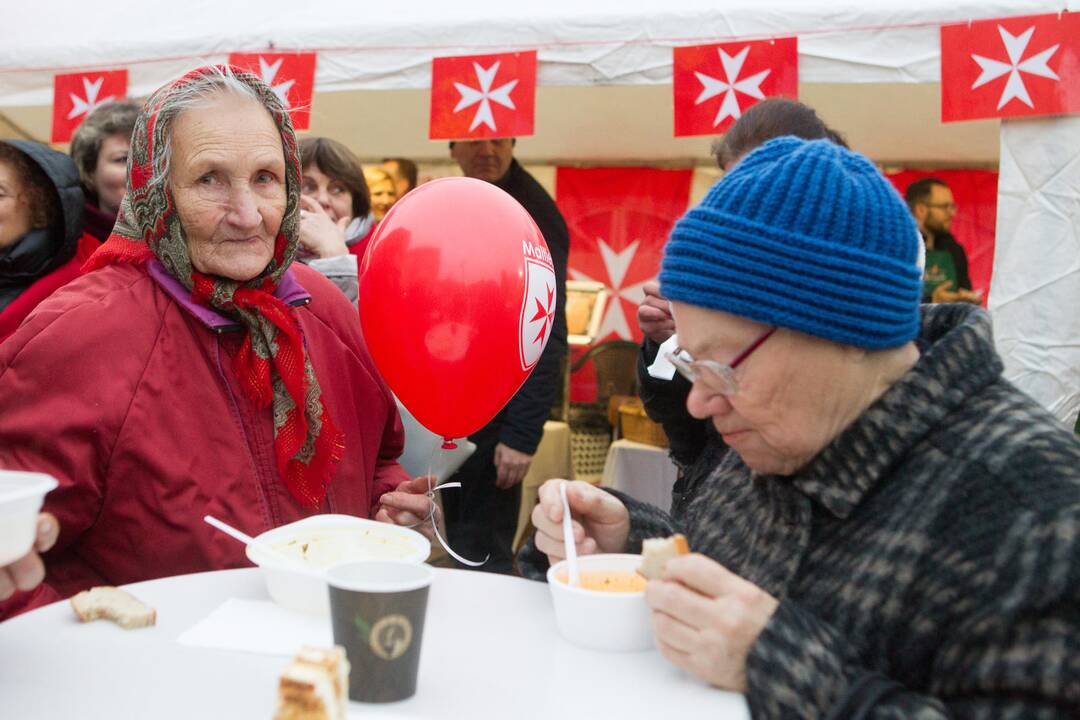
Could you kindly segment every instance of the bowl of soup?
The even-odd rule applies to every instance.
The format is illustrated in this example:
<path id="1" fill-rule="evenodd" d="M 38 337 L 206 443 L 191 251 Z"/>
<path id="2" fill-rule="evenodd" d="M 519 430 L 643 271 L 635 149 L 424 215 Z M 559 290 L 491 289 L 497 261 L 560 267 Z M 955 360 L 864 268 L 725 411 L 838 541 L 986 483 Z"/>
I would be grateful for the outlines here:
<path id="1" fill-rule="evenodd" d="M 552 566 L 546 574 L 554 606 L 556 622 L 561 635 L 573 644 L 595 650 L 622 652 L 649 650 L 654 647 L 650 615 L 644 599 L 645 579 L 636 573 L 642 557 L 636 554 L 599 554 L 579 557 L 580 585 L 570 586 L 566 561 L 562 561 Z"/>
<path id="2" fill-rule="evenodd" d="M 314 516 L 270 530 L 255 538 L 288 559 L 282 562 L 253 545 L 247 548 L 247 557 L 262 569 L 270 598 L 284 607 L 310 613 L 329 614 L 329 591 L 322 575 L 336 565 L 361 561 L 397 561 L 415 564 L 423 563 L 430 555 L 430 544 L 426 537 L 408 528 L 345 515 L 328 514 Z M 296 572 L 295 566 L 305 567 L 308 572 Z"/>

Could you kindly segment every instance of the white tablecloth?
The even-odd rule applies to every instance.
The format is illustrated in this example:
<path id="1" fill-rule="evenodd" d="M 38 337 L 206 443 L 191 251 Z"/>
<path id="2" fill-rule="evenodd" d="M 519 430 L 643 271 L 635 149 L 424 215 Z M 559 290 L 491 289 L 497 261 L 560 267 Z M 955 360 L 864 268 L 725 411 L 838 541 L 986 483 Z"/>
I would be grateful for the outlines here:
<path id="1" fill-rule="evenodd" d="M 638 500 L 652 504 L 666 511 L 670 509 L 672 488 L 677 478 L 677 469 L 668 455 L 669 450 L 624 439 L 612 443 L 608 452 L 601 484 L 623 492 Z"/>
<path id="2" fill-rule="evenodd" d="M 558 635 L 547 585 L 483 573 L 436 569 L 425 628 L 417 695 L 406 701 L 384 705 L 349 704 L 350 718 L 541 718 L 548 720 L 579 718 L 748 718 L 743 696 L 713 689 L 685 675 L 653 651 L 624 654 L 599 653 L 573 647 Z M 272 718 L 278 677 L 288 660 L 282 657 L 178 645 L 176 638 L 229 598 L 267 600 L 258 569 L 189 575 L 136 584 L 127 588 L 157 609 L 158 623 L 154 628 L 126 631 L 106 621 L 79 624 L 67 602 L 57 603 L 0 624 L 0 718 L 184 718 Z"/>

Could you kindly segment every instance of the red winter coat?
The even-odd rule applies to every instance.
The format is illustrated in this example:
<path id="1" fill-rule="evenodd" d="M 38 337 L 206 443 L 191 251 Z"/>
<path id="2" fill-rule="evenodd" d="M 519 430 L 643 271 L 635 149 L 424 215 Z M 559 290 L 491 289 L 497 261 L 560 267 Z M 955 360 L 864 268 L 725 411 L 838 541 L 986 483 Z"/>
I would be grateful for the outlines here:
<path id="1" fill-rule="evenodd" d="M 148 269 L 129 265 L 108 266 L 73 281 L 45 301 L 0 348 L 0 467 L 46 472 L 60 480 L 60 487 L 47 496 L 44 509 L 57 515 L 62 530 L 55 548 L 46 555 L 46 585 L 0 604 L 0 618 L 102 584 L 121 584 L 171 575 L 249 565 L 240 544 L 202 522 L 209 513 L 253 535 L 315 513 L 296 504 L 279 475 L 274 459 L 271 409 L 259 409 L 240 389 L 229 358 L 243 337 L 237 326 L 208 308 L 191 304 L 186 291 L 154 261 Z M 403 432 L 394 401 L 367 352 L 353 307 L 329 280 L 296 263 L 278 286 L 278 297 L 294 306 L 331 416 L 345 434 L 346 449 L 319 511 L 370 517 L 381 495 L 407 477 L 396 461 L 403 448 Z"/>

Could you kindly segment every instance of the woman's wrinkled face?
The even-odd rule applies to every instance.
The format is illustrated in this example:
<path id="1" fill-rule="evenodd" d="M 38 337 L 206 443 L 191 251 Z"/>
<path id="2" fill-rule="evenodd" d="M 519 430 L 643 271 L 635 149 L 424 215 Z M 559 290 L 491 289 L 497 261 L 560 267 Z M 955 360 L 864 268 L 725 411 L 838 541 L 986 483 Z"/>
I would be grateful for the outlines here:
<path id="1" fill-rule="evenodd" d="M 23 190 L 23 183 L 17 175 L 15 168 L 9 163 L 0 160 L 0 251 L 4 250 L 13 245 L 32 228 L 32 214 L 25 194 Z"/>
<path id="2" fill-rule="evenodd" d="M 105 213 L 116 214 L 126 191 L 127 162 L 130 145 L 130 137 L 122 134 L 116 134 L 105 137 L 99 151 L 96 166 L 91 178 L 92 189 L 98 194 L 98 206 Z"/>
<path id="3" fill-rule="evenodd" d="M 226 93 L 219 93 L 202 106 L 187 110 L 177 117 L 172 132 L 172 155 L 169 181 L 177 212 L 185 233 L 189 256 L 196 271 L 242 282 L 261 275 L 273 257 L 275 243 L 286 208 L 286 166 L 280 134 L 268 111 L 251 99 Z"/>
<path id="4" fill-rule="evenodd" d="M 694 383 L 686 403 L 691 416 L 711 421 L 727 446 L 736 451 L 749 468 L 758 473 L 788 475 L 807 464 L 837 436 L 851 419 L 851 393 L 853 365 L 850 360 L 853 349 L 781 328 L 734 370 L 738 388 L 733 395 L 720 394 L 700 379 Z M 673 301 L 672 308 L 681 347 L 697 360 L 709 359 L 728 365 L 768 329 L 767 326 L 729 314 Z"/>
<path id="5" fill-rule="evenodd" d="M 302 170 L 302 194 L 316 201 L 335 222 L 342 218 L 352 218 L 353 198 L 352 193 L 344 183 L 323 173 L 317 164 L 313 162 Z"/>

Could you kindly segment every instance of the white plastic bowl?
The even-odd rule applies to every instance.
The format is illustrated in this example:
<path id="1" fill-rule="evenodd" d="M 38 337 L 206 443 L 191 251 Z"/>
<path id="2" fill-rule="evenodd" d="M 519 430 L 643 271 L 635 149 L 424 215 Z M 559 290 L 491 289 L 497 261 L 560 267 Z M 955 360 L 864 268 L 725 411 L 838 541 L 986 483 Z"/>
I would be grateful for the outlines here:
<path id="1" fill-rule="evenodd" d="M 345 515 L 327 514 L 314 516 L 262 533 L 255 539 L 276 549 L 292 541 L 300 545 L 314 539 L 345 535 L 349 538 L 349 549 L 332 563 L 324 567 L 311 564 L 312 570 L 324 571 L 338 564 L 367 560 L 394 560 L 416 564 L 424 563 L 430 553 L 430 544 L 426 537 L 408 528 Z M 323 614 L 329 614 L 329 597 L 326 581 L 317 576 L 293 571 L 287 565 L 267 556 L 256 547 L 248 546 L 247 557 L 262 569 L 268 592 L 273 600 L 284 607 L 305 612 Z M 295 544 L 291 552 L 300 553 Z"/>
<path id="2" fill-rule="evenodd" d="M 0 566 L 6 565 L 26 555 L 32 549 L 36 535 L 36 520 L 46 494 L 57 487 L 57 481 L 50 476 L 42 473 L 0 470 Z"/>
<path id="3" fill-rule="evenodd" d="M 577 645 L 596 650 L 623 652 L 648 650 L 654 647 L 650 614 L 645 602 L 643 591 L 628 593 L 605 592 L 570 586 L 557 578 L 568 573 L 565 559 L 551 567 L 546 575 L 554 605 L 557 625 L 564 638 Z M 636 571 L 641 561 L 641 555 L 623 554 L 599 554 L 578 557 L 580 572 L 609 571 Z"/>

